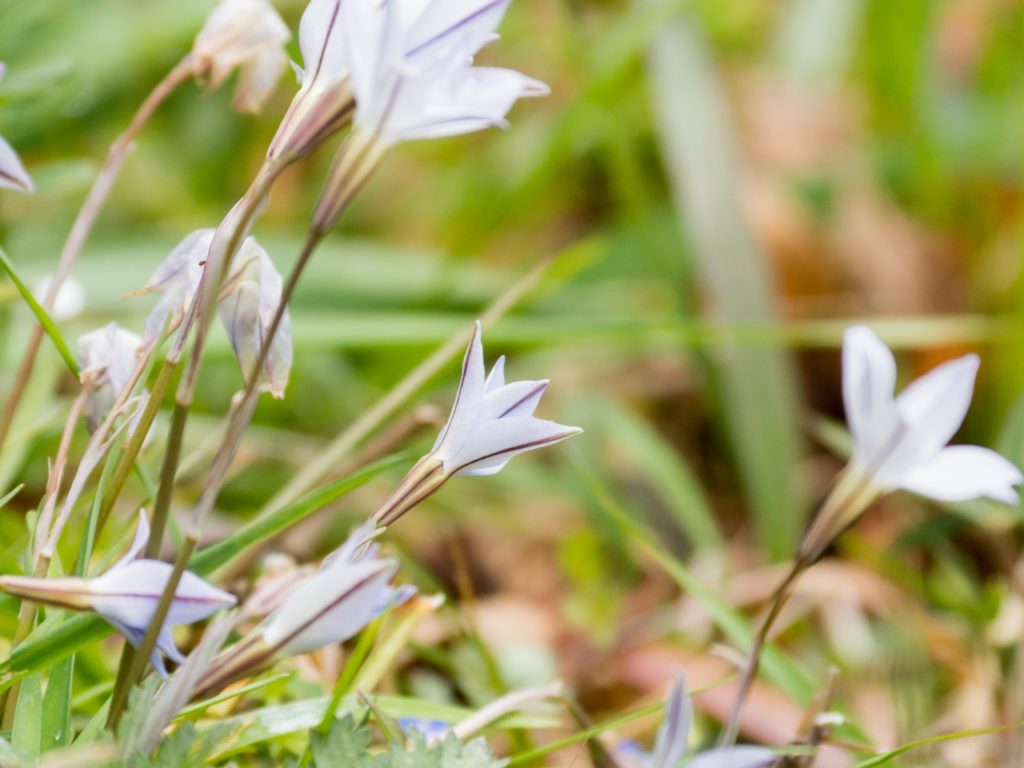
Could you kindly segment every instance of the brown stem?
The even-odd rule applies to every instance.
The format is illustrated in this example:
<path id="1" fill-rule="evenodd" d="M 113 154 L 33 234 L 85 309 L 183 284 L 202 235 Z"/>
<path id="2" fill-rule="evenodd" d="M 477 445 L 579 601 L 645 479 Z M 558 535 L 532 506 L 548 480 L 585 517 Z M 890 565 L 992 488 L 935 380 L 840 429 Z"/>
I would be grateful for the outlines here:
<path id="1" fill-rule="evenodd" d="M 59 289 L 74 265 L 109 194 L 133 143 L 144 126 L 156 110 L 174 90 L 192 75 L 193 65 L 191 54 L 187 54 L 168 73 L 150 93 L 140 106 L 126 129 L 112 144 L 104 162 L 78 213 L 63 247 L 56 269 L 42 303 L 47 312 L 52 311 Z M 41 325 L 36 324 L 0 419 L 0 450 L 6 440 L 21 398 L 28 384 L 45 331 Z"/>
<path id="2" fill-rule="evenodd" d="M 734 744 L 739 731 L 741 714 L 747 696 L 757 673 L 762 652 L 771 628 L 791 595 L 790 588 L 797 578 L 803 571 L 806 565 L 805 561 L 795 559 L 783 580 L 772 594 L 768 613 L 761 623 L 753 642 L 747 663 L 740 681 L 736 697 L 727 723 L 719 740 L 719 746 L 726 747 Z"/>

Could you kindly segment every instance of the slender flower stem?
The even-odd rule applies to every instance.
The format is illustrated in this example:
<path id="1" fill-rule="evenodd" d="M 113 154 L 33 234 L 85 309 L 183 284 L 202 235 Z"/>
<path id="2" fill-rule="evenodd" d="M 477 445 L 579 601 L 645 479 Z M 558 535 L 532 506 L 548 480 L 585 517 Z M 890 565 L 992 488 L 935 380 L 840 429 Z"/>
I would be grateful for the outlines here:
<path id="1" fill-rule="evenodd" d="M 52 310 L 61 285 L 68 276 L 90 233 L 136 138 L 149 119 L 173 91 L 191 77 L 193 69 L 192 54 L 187 54 L 168 73 L 150 93 L 140 106 L 126 129 L 112 144 L 103 165 L 77 215 L 62 250 L 57 267 L 42 303 L 47 312 Z M 36 324 L 0 420 L 0 450 L 4 444 L 21 398 L 28 384 L 44 334 L 42 326 Z"/>
<path id="2" fill-rule="evenodd" d="M 739 732 L 742 709 L 759 667 L 761 655 L 771 629 L 791 595 L 791 587 L 799 576 L 819 559 L 831 542 L 851 525 L 877 500 L 879 493 L 862 475 L 846 469 L 840 475 L 803 536 L 797 553 L 785 577 L 773 593 L 769 601 L 769 609 L 756 634 L 731 712 L 719 739 L 719 746 L 726 747 L 734 744 Z"/>

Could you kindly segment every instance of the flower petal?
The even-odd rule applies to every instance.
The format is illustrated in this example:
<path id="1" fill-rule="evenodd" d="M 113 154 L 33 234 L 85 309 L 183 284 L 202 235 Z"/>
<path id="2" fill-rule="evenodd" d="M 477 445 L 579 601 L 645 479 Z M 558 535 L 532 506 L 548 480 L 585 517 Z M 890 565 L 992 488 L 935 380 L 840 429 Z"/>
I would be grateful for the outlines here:
<path id="1" fill-rule="evenodd" d="M 139 521 L 131 544 L 125 555 L 116 562 L 107 572 L 120 568 L 135 560 L 147 545 L 150 534 L 150 526 L 144 510 L 140 508 L 139 515 Z"/>
<path id="2" fill-rule="evenodd" d="M 878 429 L 881 421 L 891 419 L 896 375 L 896 363 L 891 352 L 873 331 L 861 324 L 848 329 L 844 334 L 842 352 L 842 383 L 844 404 L 848 425 L 858 453 L 871 454 L 871 446 L 867 445 L 872 431 Z"/>
<path id="3" fill-rule="evenodd" d="M 484 391 L 485 373 L 481 333 L 481 323 L 476 321 L 473 334 L 463 360 L 461 377 L 452 410 L 448 421 L 435 442 L 432 452 L 439 452 L 438 458 L 443 459 L 458 452 L 470 434 L 477 420 L 477 415 L 480 409 Z"/>
<path id="4" fill-rule="evenodd" d="M 264 622 L 263 640 L 279 652 L 288 655 L 307 653 L 329 644 L 339 643 L 355 635 L 372 619 L 391 578 L 397 569 L 397 563 L 392 560 L 377 560 L 352 564 L 339 560 L 330 567 L 317 572 L 296 588 L 281 606 Z"/>
<path id="5" fill-rule="evenodd" d="M 15 150 L 0 136 L 0 186 L 24 192 L 34 192 L 33 182 L 25 170 Z"/>
<path id="6" fill-rule="evenodd" d="M 485 395 L 486 394 L 505 386 L 505 364 L 506 358 L 502 354 L 494 364 L 486 379 L 484 386 Z"/>
<path id="7" fill-rule="evenodd" d="M 978 355 L 970 354 L 939 366 L 907 386 L 896 399 L 896 408 L 908 431 L 908 442 L 912 442 L 919 460 L 928 460 L 950 441 L 961 425 L 969 407 L 973 392 L 975 379 L 979 364 Z"/>
<path id="8" fill-rule="evenodd" d="M 483 399 L 478 416 L 478 423 L 482 424 L 487 421 L 512 417 L 532 415 L 549 384 L 548 380 L 514 382 L 487 393 Z"/>
<path id="9" fill-rule="evenodd" d="M 581 429 L 531 417 L 511 417 L 488 423 L 485 429 L 476 430 L 458 453 L 445 461 L 445 474 L 478 475 L 491 474 L 517 454 L 555 443 L 582 432 Z"/>
<path id="10" fill-rule="evenodd" d="M 509 5 L 511 0 L 433 0 L 417 21 L 415 30 L 410 40 L 407 54 L 411 57 L 426 53 L 428 48 L 451 45 L 453 38 L 458 38 L 457 45 L 471 55 L 475 53 L 492 38 Z"/>
<path id="11" fill-rule="evenodd" d="M 651 762 L 651 768 L 676 768 L 686 751 L 693 713 L 692 706 L 684 675 L 681 670 L 677 670 L 675 681 L 672 685 L 666 698 L 663 721 L 658 730 Z"/>
<path id="12" fill-rule="evenodd" d="M 914 467 L 906 473 L 902 485 L 904 489 L 938 501 L 958 502 L 983 497 L 988 497 L 1013 505 L 1019 504 L 1019 496 L 1014 486 L 1024 483 L 1024 476 L 1014 464 L 996 452 L 981 446 L 950 446 L 940 451 L 938 455 L 928 463 Z"/>
<path id="13" fill-rule="evenodd" d="M 696 756 L 685 764 L 685 768 L 770 768 L 778 759 L 779 755 L 767 748 L 754 746 L 740 746 L 724 749 L 713 749 Z"/>
<path id="14" fill-rule="evenodd" d="M 348 68 L 348 51 L 344 35 L 341 28 L 341 10 L 342 0 L 311 0 L 301 18 L 299 28 L 299 42 L 303 60 L 304 71 L 302 81 L 306 83 L 321 76 L 328 78 L 337 76 Z"/>

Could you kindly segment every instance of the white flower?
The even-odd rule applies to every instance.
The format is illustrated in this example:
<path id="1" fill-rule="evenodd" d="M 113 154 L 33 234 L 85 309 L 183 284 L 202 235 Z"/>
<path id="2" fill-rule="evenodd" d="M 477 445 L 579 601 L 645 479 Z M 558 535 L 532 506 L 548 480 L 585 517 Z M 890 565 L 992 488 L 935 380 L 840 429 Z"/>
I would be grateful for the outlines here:
<path id="1" fill-rule="evenodd" d="M 127 553 L 102 575 L 91 579 L 69 577 L 52 579 L 10 576 L 0 577 L 0 588 L 14 595 L 46 604 L 77 610 L 92 610 L 100 615 L 135 646 L 139 646 L 150 624 L 173 568 L 170 563 L 138 558 L 149 538 L 149 526 L 144 513 L 140 513 L 140 520 L 132 543 Z M 171 629 L 174 625 L 195 623 L 223 608 L 233 606 L 236 601 L 234 596 L 215 587 L 189 571 L 185 571 L 178 586 L 151 657 L 151 662 L 160 675 L 167 678 L 161 654 L 178 664 L 185 660 L 175 645 Z"/>
<path id="2" fill-rule="evenodd" d="M 843 345 L 843 397 L 853 444 L 851 470 L 882 492 L 903 489 L 940 501 L 957 502 L 985 496 L 1015 505 L 1020 500 L 1014 486 L 1024 481 L 1020 470 L 997 452 L 978 446 L 946 446 L 962 423 L 969 406 L 979 361 L 976 355 L 968 355 L 942 365 L 907 386 L 898 396 L 894 396 L 896 369 L 893 354 L 869 328 L 860 325 L 846 330 Z"/>
<path id="3" fill-rule="evenodd" d="M 436 490 L 449 478 L 457 475 L 484 476 L 498 473 L 515 455 L 559 442 L 583 431 L 578 428 L 536 418 L 533 414 L 548 385 L 547 380 L 504 383 L 504 357 L 496 362 L 489 375 L 485 375 L 480 323 L 478 321 L 464 359 L 459 386 L 449 419 L 428 455 L 422 458 L 377 510 L 375 519 L 387 526 Z"/>
<path id="4" fill-rule="evenodd" d="M 630 766 L 636 765 L 645 768 L 678 768 L 686 752 L 693 714 L 693 710 L 684 676 L 679 670 L 666 698 L 663 721 L 657 733 L 653 754 L 648 755 L 631 743 L 621 744 L 615 752 Z M 753 746 L 737 746 L 706 751 L 695 756 L 685 763 L 686 768 L 770 768 L 779 756 L 768 748 Z"/>
<path id="5" fill-rule="evenodd" d="M 283 47 L 290 38 L 290 32 L 268 0 L 220 0 L 196 38 L 192 53 L 197 77 L 208 76 L 210 85 L 215 88 L 225 81 L 236 67 L 240 73 L 233 104 L 236 109 L 243 112 L 259 112 L 287 64 L 287 58 Z"/>
<path id="6" fill-rule="evenodd" d="M 243 375 L 248 376 L 259 355 L 259 350 L 281 299 L 283 281 L 266 252 L 253 237 L 247 237 L 233 259 L 220 295 L 220 317 L 228 333 Z M 195 298 L 216 232 L 212 229 L 202 229 L 189 234 L 161 263 L 145 286 L 138 293 L 161 291 L 163 295 L 148 315 L 145 325 L 145 342 L 151 344 L 158 340 L 165 328 L 173 330 L 181 323 Z M 282 397 L 288 381 L 292 359 L 292 345 L 289 316 L 286 310 L 279 325 L 262 372 L 262 389 L 271 391 L 275 397 Z"/>
<path id="7" fill-rule="evenodd" d="M 414 0 L 384 3 L 379 0 L 346 0 L 340 4 L 341 31 L 346 37 L 350 84 L 356 103 L 353 134 L 339 152 L 314 217 L 315 226 L 325 231 L 331 228 L 357 190 L 362 186 L 386 149 L 399 141 L 452 136 L 504 125 L 507 113 L 520 97 L 547 95 L 548 86 L 513 70 L 472 66 L 474 56 L 481 46 L 496 38 L 494 31 L 508 6 L 508 0 Z"/>
<path id="8" fill-rule="evenodd" d="M 86 299 L 85 291 L 80 282 L 69 276 L 60 284 L 50 314 L 51 318 L 58 321 L 71 319 L 79 315 L 85 307 Z M 48 292 L 52 281 L 52 276 L 47 276 L 41 280 L 34 286 L 33 293 L 39 302 L 43 303 Z"/>
<path id="9" fill-rule="evenodd" d="M 305 68 L 295 67 L 301 87 L 292 102 L 268 150 L 268 158 L 287 156 L 297 158 L 306 155 L 350 122 L 355 102 L 349 86 L 349 62 L 345 39 L 341 31 L 341 7 L 344 0 L 311 0 L 300 21 L 299 42 Z"/>
<path id="10" fill-rule="evenodd" d="M 219 314 L 228 333 L 237 359 L 244 376 L 248 378 L 259 357 L 261 349 L 281 301 L 283 281 L 265 250 L 250 237 L 235 258 L 231 274 L 221 294 Z M 289 312 L 285 309 L 261 371 L 262 389 L 270 391 L 275 398 L 283 397 L 288 381 L 292 360 L 292 343 Z"/>
<path id="11" fill-rule="evenodd" d="M 18 156 L 13 149 L 4 139 L 0 136 L 0 186 L 26 192 L 34 192 L 34 185 L 24 168 Z M 0 61 L 0 78 L 5 72 L 5 64 Z"/>
<path id="12" fill-rule="evenodd" d="M 83 382 L 87 381 L 95 388 L 86 406 L 90 429 L 96 429 L 105 418 L 124 388 L 129 382 L 138 362 L 138 353 L 142 345 L 142 340 L 139 336 L 124 329 L 113 322 L 103 327 L 80 337 L 78 343 L 78 361 Z"/>

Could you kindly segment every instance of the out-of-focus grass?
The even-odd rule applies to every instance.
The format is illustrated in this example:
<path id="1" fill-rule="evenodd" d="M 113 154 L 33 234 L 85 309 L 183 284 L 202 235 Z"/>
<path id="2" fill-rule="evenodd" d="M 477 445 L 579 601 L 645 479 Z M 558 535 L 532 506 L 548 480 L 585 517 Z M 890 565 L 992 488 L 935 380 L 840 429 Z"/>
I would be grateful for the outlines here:
<path id="1" fill-rule="evenodd" d="M 510 375 L 554 380 L 543 414 L 586 427 L 579 451 L 625 504 L 729 611 L 755 610 L 759 599 L 738 575 L 786 554 L 837 464 L 805 426 L 818 416 L 841 417 L 835 348 L 848 321 L 872 317 L 912 371 L 971 347 L 983 354 L 982 379 L 963 437 L 1001 446 L 1020 461 L 1022 302 L 1021 219 L 1024 9 L 998 0 L 690 0 L 516 0 L 498 42 L 480 58 L 519 68 L 552 84 L 553 96 L 516 107 L 510 129 L 397 149 L 315 260 L 293 306 L 297 364 L 287 400 L 261 404 L 253 439 L 222 499 L 216 539 L 249 519 L 300 465 L 542 256 L 561 253 L 543 286 L 487 335 L 489 358 L 510 351 Z M 893 498 L 847 540 L 840 554 L 849 579 L 841 616 L 811 589 L 780 642 L 820 686 L 829 662 L 842 662 L 841 700 L 856 722 L 876 709 L 894 716 L 862 725 L 877 740 L 923 736 L 936 721 L 983 727 L 1021 715 L 1012 613 L 1019 608 L 1019 514 L 989 504 L 943 513 L 908 498 Z M 494 650 L 503 672 L 525 678 L 554 666 L 579 687 L 596 710 L 617 712 L 661 684 L 642 672 L 643 650 L 664 640 L 703 655 L 713 639 L 742 643 L 742 629 L 708 628 L 685 598 L 678 621 L 675 588 L 648 554 L 634 550 L 558 451 L 519 459 L 484 488 L 459 480 L 396 531 L 412 561 L 457 594 L 459 550 L 480 603 L 537 603 L 542 642 Z M 146 92 L 184 52 L 211 4 L 202 0 L 0 0 L 0 50 L 9 70 L 0 87 L 0 132 L 19 148 L 39 187 L 35 197 L 0 196 L 0 238 L 24 277 L 46 274 L 103 154 Z M 164 254 L 192 229 L 215 225 L 247 183 L 294 88 L 288 77 L 260 118 L 232 114 L 229 92 L 183 87 L 143 133 L 75 273 L 90 297 L 85 316 L 60 325 L 68 340 L 113 318 L 137 328 L 151 300 L 119 297 L 141 285 Z M 70 389 L 55 355 L 47 348 L 0 467 L 1 485 L 26 484 L 0 513 L 0 565 L 13 571 L 26 537 L 24 519 L 42 493 Z M 282 270 L 293 259 L 330 156 L 326 150 L 283 178 L 256 233 Z M 482 679 L 460 669 L 469 651 L 420 649 L 408 686 L 450 701 L 470 702 Z M 240 380 L 224 338 L 212 341 L 187 448 L 209 436 Z M 319 556 L 384 493 L 402 466 L 345 498 L 344 515 L 284 544 L 303 560 Z M 0 294 L 3 371 L 17 363 L 31 319 L 11 290 Z M 111 654 L 95 645 L 77 656 L 76 692 L 104 679 Z M 868 630 L 858 656 L 825 641 L 853 624 Z M 445 403 L 455 374 L 451 368 L 421 398 Z M 202 475 L 183 481 L 175 506 L 185 510 L 202 484 Z M 521 559 L 543 561 L 548 590 L 539 589 Z M 260 692 L 268 709 L 287 696 L 284 682 Z M 1 600 L 0 625 L 9 637 L 17 605 Z M 882 600 L 864 582 L 866 571 L 893 589 Z M 758 733 L 784 741 L 793 736 L 780 721 Z M 293 29 L 304 3 L 279 2 Z M 618 660 L 588 680 L 594 658 Z M 160 465 L 159 447 L 143 455 L 150 472 Z M 22 724 L 15 737 L 24 744 L 39 742 Z M 964 689 L 989 707 L 966 707 Z M 683 22 L 685 37 L 660 36 Z M 76 727 L 92 709 L 73 711 Z"/>

